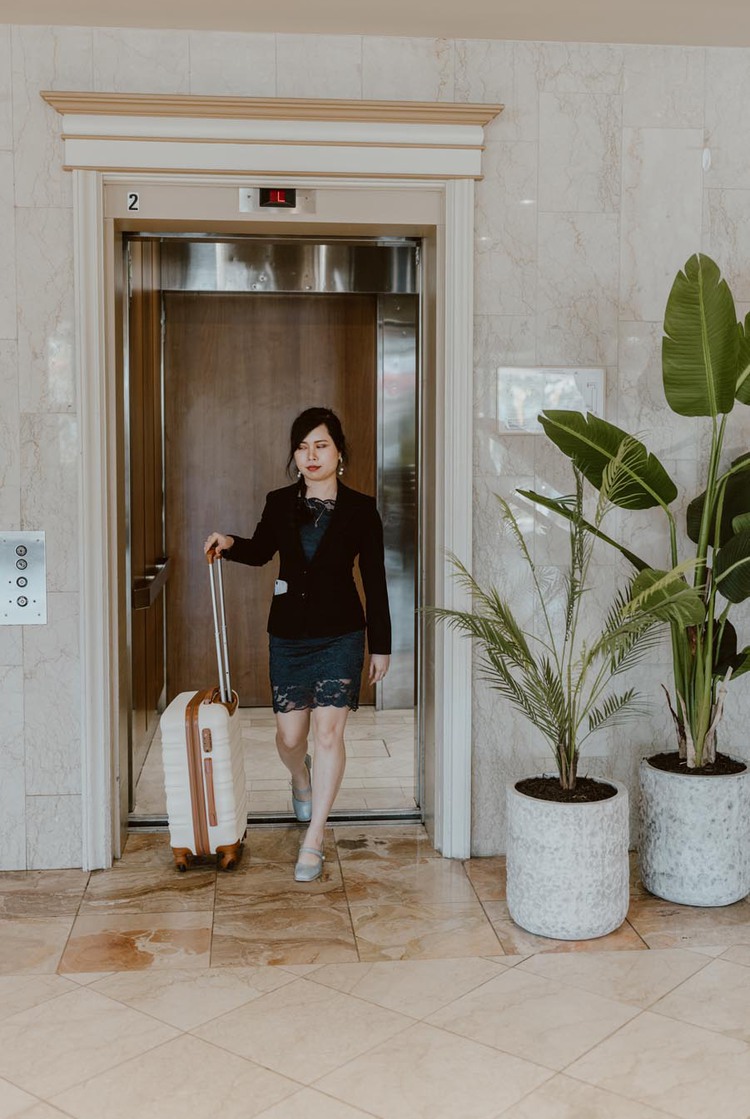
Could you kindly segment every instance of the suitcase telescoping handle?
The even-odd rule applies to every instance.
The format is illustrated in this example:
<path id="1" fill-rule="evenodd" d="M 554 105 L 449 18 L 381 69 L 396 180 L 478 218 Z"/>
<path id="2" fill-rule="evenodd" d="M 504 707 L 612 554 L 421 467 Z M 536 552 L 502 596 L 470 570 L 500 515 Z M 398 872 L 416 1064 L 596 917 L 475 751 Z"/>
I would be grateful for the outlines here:
<path id="1" fill-rule="evenodd" d="M 211 549 L 207 554 L 209 569 L 212 604 L 220 695 L 222 702 L 231 703 L 233 698 L 231 684 L 227 639 L 226 616 L 223 583 L 223 562 L 221 556 L 216 554 L 215 550 Z"/>

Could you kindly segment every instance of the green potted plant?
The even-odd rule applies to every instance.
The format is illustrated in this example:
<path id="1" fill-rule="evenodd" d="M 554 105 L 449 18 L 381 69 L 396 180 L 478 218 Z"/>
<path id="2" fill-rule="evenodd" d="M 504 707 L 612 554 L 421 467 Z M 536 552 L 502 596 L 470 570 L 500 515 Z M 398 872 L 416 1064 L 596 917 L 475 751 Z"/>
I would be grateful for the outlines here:
<path id="1" fill-rule="evenodd" d="M 750 452 L 723 461 L 728 419 L 736 404 L 750 405 L 750 317 L 738 325 L 733 297 L 714 260 L 695 254 L 676 277 L 666 305 L 662 351 L 663 385 L 668 406 L 685 418 L 704 417 L 710 438 L 703 489 L 688 505 L 685 532 L 693 588 L 702 605 L 702 617 L 687 627 L 678 619 L 671 620 L 673 692 L 665 691 L 676 733 L 676 751 L 663 750 L 641 763 L 641 876 L 648 890 L 669 900 L 695 905 L 724 905 L 750 893 L 750 774 L 742 761 L 717 752 L 718 733 L 728 686 L 750 669 L 750 646 L 739 649 L 737 631 L 729 617 L 750 595 Z M 678 568 L 681 536 L 673 509 L 679 490 L 657 458 L 639 441 L 603 419 L 571 411 L 546 411 L 539 417 L 546 433 L 593 486 L 600 491 L 609 463 L 616 459 L 627 481 L 609 500 L 627 510 L 660 509 L 668 541 L 667 566 Z M 655 571 L 654 565 L 605 535 L 643 574 Z M 565 501 L 525 491 L 530 499 L 569 517 Z M 747 448 L 749 413 L 736 435 Z"/>
<path id="2" fill-rule="evenodd" d="M 538 632 L 520 622 L 507 596 L 493 586 L 484 590 L 457 559 L 452 561 L 473 602 L 471 610 L 435 610 L 437 617 L 474 639 L 481 655 L 480 672 L 546 740 L 555 760 L 557 776 L 537 775 L 508 785 L 507 900 L 511 916 L 520 925 L 535 934 L 562 939 L 586 939 L 605 935 L 618 927 L 627 915 L 629 891 L 628 844 L 629 828 L 627 788 L 615 781 L 600 781 L 578 775 L 580 749 L 590 736 L 643 711 L 633 687 L 613 691 L 612 684 L 646 652 L 662 619 L 676 617 L 689 621 L 695 617 L 695 598 L 677 574 L 635 580 L 634 593 L 618 591 L 604 619 L 595 618 L 600 631 L 591 636 L 592 612 L 586 610 L 595 537 L 609 504 L 607 491 L 621 483 L 617 462 L 609 470 L 592 526 L 583 517 L 583 482 L 576 470 L 575 495 L 562 500 L 570 523 L 568 561 L 561 592 L 556 598 L 533 559 L 518 522 L 508 502 L 499 497 L 502 518 L 525 563 L 539 621 Z"/>

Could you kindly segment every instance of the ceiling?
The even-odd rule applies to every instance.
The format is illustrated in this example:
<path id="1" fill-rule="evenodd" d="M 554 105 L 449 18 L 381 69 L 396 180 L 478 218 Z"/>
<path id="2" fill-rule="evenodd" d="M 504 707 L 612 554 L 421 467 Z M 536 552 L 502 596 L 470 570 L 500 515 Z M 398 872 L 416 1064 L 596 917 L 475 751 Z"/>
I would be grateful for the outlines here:
<path id="1" fill-rule="evenodd" d="M 0 0 L 0 23 L 202 29 L 263 32 L 337 34 L 513 39 L 582 42 L 663 43 L 668 44 L 750 46 L 750 0 L 601 0 L 352 0 L 209 0 L 81 0 Z"/>

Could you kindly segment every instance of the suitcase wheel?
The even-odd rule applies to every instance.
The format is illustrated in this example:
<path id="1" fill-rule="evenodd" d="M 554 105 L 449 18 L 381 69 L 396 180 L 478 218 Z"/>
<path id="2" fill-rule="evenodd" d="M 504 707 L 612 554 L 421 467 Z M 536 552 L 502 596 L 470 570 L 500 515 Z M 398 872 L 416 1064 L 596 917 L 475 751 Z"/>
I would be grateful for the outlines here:
<path id="1" fill-rule="evenodd" d="M 172 848 L 172 852 L 177 870 L 184 873 L 192 863 L 193 856 L 191 851 L 186 848 Z"/>
<path id="2" fill-rule="evenodd" d="M 235 868 L 239 861 L 242 850 L 242 840 L 238 840 L 235 844 L 219 847 L 217 849 L 218 866 L 220 870 L 229 871 Z"/>

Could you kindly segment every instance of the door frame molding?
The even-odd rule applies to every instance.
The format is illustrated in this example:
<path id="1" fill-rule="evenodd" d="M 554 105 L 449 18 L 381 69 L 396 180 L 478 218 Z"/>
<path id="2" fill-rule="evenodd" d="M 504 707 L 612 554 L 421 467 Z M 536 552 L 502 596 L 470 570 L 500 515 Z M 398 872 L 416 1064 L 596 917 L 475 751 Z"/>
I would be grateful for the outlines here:
<path id="1" fill-rule="evenodd" d="M 84 870 L 111 866 L 120 811 L 116 767 L 119 734 L 118 609 L 118 547 L 117 509 L 116 382 L 110 343 L 114 304 L 111 255 L 104 209 L 104 189 L 107 182 L 125 183 L 127 169 L 112 154 L 113 134 L 102 128 L 107 137 L 100 166 L 67 164 L 73 172 L 75 298 L 79 415 L 81 448 L 79 478 L 82 804 L 83 808 L 82 861 Z M 452 553 L 470 568 L 472 552 L 472 473 L 474 185 L 478 170 L 450 173 L 450 151 L 441 151 L 448 163 L 437 170 L 403 172 L 404 132 L 398 135 L 397 167 L 378 177 L 335 174 L 328 184 L 358 190 L 439 189 L 444 227 L 437 259 L 436 369 L 435 373 L 437 466 L 434 522 L 435 604 L 460 609 L 467 605 L 467 593 L 452 577 L 447 555 Z M 445 857 L 468 858 L 471 835 L 472 647 L 464 637 L 445 625 L 437 628 L 434 689 L 435 711 L 434 843 Z M 146 172 L 151 181 L 189 185 L 207 180 L 205 169 L 196 177 L 189 166 Z M 326 173 L 312 168 L 307 176 L 295 171 L 297 185 L 321 189 Z M 202 153 L 224 147 L 197 141 L 194 148 Z M 179 146 L 181 162 L 190 143 L 182 132 Z M 133 167 L 130 177 L 143 177 L 143 165 Z M 500 107 L 483 106 L 488 120 Z M 297 145 L 285 139 L 280 145 L 286 152 Z M 413 151 L 417 168 L 422 155 L 417 144 Z M 217 165 L 212 171 L 226 176 L 230 171 Z M 96 149 L 89 144 L 85 158 L 92 159 Z M 465 147 L 455 153 L 465 160 Z"/>

